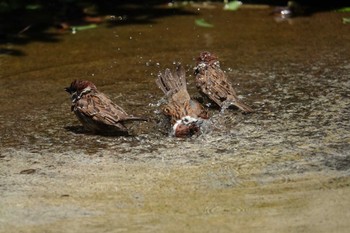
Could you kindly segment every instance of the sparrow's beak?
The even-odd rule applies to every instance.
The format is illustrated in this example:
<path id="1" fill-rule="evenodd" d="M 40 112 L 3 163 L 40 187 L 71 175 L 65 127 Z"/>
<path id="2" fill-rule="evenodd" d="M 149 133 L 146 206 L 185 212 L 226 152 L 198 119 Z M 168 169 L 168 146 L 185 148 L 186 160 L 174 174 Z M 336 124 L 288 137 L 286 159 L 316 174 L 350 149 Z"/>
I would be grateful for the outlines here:
<path id="1" fill-rule="evenodd" d="M 64 90 L 70 94 L 71 94 L 71 91 L 69 87 L 66 87 Z"/>

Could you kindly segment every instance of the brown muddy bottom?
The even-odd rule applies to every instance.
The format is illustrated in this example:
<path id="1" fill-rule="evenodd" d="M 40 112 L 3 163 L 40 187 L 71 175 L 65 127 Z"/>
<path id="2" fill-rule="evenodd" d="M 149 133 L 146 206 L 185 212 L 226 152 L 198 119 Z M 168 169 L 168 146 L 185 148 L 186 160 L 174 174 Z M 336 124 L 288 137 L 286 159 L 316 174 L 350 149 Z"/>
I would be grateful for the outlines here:
<path id="1" fill-rule="evenodd" d="M 218 6 L 213 9 L 187 9 L 191 14 L 175 15 L 145 24 L 118 25 L 82 31 L 72 35 L 62 35 L 57 43 L 34 42 L 24 46 L 6 45 L 8 49 L 21 49 L 26 56 L 1 55 L 0 130 L 1 149 L 0 166 L 0 232 L 258 232 L 347 232 L 349 228 L 350 182 L 350 87 L 349 26 L 342 24 L 342 14 L 333 12 L 320 13 L 279 23 L 269 14 L 270 9 L 242 9 L 237 12 L 225 12 Z M 193 84 L 194 59 L 203 49 L 216 53 L 239 94 L 257 111 L 252 114 L 242 114 L 237 110 L 230 110 L 220 113 L 212 108 L 211 129 L 198 137 L 183 140 L 168 137 L 159 106 L 164 96 L 155 84 L 157 73 L 175 62 L 181 62 L 188 70 L 188 80 L 192 96 L 199 96 Z M 131 114 L 150 116 L 151 122 L 131 124 L 132 137 L 107 137 L 86 134 L 70 109 L 70 99 L 64 88 L 74 79 L 88 79 Z M 213 24 L 214 28 L 200 28 L 193 23 L 200 17 Z"/>

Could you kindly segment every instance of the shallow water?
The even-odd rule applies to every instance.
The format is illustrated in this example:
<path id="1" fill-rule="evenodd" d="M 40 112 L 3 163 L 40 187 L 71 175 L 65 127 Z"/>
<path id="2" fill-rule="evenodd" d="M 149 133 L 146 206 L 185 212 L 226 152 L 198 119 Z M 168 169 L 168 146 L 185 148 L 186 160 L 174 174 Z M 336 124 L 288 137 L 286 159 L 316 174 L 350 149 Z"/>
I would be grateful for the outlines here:
<path id="1" fill-rule="evenodd" d="M 22 46 L 7 44 L 8 49 L 21 49 L 25 56 L 1 55 L 0 130 L 1 149 L 0 167 L 0 231 L 5 232 L 172 232 L 257 232 L 347 232 L 349 227 L 350 161 L 350 87 L 349 26 L 342 24 L 343 13 L 325 12 L 278 23 L 269 13 L 271 9 L 242 9 L 237 12 L 226 12 L 217 7 L 213 9 L 186 9 L 192 14 L 176 15 L 151 21 L 147 24 L 113 25 L 79 32 L 73 35 L 59 35 L 56 43 L 33 42 Z M 184 140 L 168 137 L 159 110 L 159 103 L 163 96 L 154 83 L 157 73 L 179 61 L 187 68 L 189 86 L 192 96 L 199 96 L 193 85 L 194 58 L 204 49 L 219 54 L 222 66 L 233 82 L 237 91 L 257 112 L 244 115 L 236 110 L 229 110 L 221 114 L 212 108 L 212 129 L 198 137 Z M 151 122 L 130 125 L 132 137 L 106 137 L 85 134 L 70 109 L 69 95 L 62 90 L 74 79 L 88 79 L 131 114 L 150 116 Z M 214 28 L 200 28 L 193 23 L 200 17 L 213 24 Z"/>

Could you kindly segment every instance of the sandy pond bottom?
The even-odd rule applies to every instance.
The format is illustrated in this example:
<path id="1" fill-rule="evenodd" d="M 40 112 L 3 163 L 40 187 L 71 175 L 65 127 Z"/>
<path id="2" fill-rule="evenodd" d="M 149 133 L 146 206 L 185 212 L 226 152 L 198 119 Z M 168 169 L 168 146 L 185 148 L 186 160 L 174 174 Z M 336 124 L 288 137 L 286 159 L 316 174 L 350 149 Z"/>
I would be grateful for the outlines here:
<path id="1" fill-rule="evenodd" d="M 46 166 L 34 175 L 14 174 L 7 178 L 8 188 L 15 191 L 6 191 L 1 201 L 1 224 L 3 232 L 230 232 L 234 231 L 245 232 L 346 232 L 349 226 L 349 197 L 350 192 L 348 176 L 340 177 L 334 174 L 316 174 L 290 175 L 271 182 L 259 177 L 254 182 L 248 178 L 252 175 L 243 174 L 237 175 L 235 171 L 240 161 L 211 162 L 195 166 L 170 166 L 161 162 L 144 164 L 136 163 L 111 162 L 107 165 L 105 157 L 88 159 L 83 155 L 73 156 L 65 155 L 49 155 L 60 157 L 61 165 L 37 156 L 24 153 L 19 154 L 33 160 L 41 160 L 34 167 Z M 243 170 L 251 172 L 262 168 L 245 164 Z M 10 159 L 21 166 L 28 160 Z"/>
<path id="2" fill-rule="evenodd" d="M 142 24 L 129 24 L 112 27 L 100 27 L 70 35 L 57 36 L 58 41 L 49 43 L 34 41 L 26 45 L 6 44 L 7 49 L 22 50 L 23 56 L 1 55 L 0 91 L 0 232 L 9 232 L 328 232 L 347 232 L 350 227 L 350 87 L 349 26 L 342 24 L 343 13 L 325 12 L 277 23 L 270 14 L 270 9 L 243 9 L 237 12 L 223 12 L 219 6 L 213 9 L 184 8 L 182 14 L 174 10 L 159 9 L 159 15 L 172 16 L 147 21 Z M 245 115 L 234 109 L 220 114 L 216 109 L 210 109 L 212 128 L 199 137 L 182 140 L 167 137 L 158 103 L 163 96 L 154 81 L 158 72 L 178 60 L 188 69 L 190 93 L 194 96 L 198 96 L 193 84 L 193 60 L 203 49 L 218 53 L 222 66 L 245 101 L 255 108 L 255 113 Z M 69 96 L 62 90 L 75 78 L 91 80 L 104 92 L 129 112 L 150 117 L 151 121 L 130 126 L 133 136 L 116 138 L 85 134 L 70 110 Z M 214 28 L 201 28 L 193 24 L 200 17 L 213 24 Z"/>

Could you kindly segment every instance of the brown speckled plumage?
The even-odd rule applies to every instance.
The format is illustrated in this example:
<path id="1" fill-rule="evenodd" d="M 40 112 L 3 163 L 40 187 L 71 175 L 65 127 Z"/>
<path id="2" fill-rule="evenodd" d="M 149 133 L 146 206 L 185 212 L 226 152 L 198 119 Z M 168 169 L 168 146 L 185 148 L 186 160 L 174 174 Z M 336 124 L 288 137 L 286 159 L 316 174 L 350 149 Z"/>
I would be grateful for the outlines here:
<path id="1" fill-rule="evenodd" d="M 184 119 L 185 117 L 189 117 L 192 119 L 208 119 L 208 114 L 201 104 L 195 100 L 191 99 L 187 89 L 185 71 L 183 67 L 177 66 L 175 70 L 172 73 L 169 68 L 165 70 L 164 73 L 160 73 L 156 81 L 157 85 L 166 95 L 168 99 L 167 103 L 162 110 L 165 115 L 169 117 L 172 125 L 174 125 L 180 120 Z M 189 123 L 188 125 L 184 125 L 180 124 L 176 125 L 174 135 L 180 137 L 189 136 L 188 134 L 193 134 L 199 131 L 199 126 L 195 124 Z"/>
<path id="2" fill-rule="evenodd" d="M 221 70 L 219 61 L 216 56 L 208 52 L 202 52 L 197 59 L 196 70 L 195 69 L 196 77 L 196 85 L 200 92 L 211 100 L 215 103 L 221 108 L 227 108 L 232 105 L 236 106 L 244 112 L 253 112 L 253 110 L 239 99 L 236 93 L 231 84 L 228 80 L 225 73 Z"/>
<path id="3" fill-rule="evenodd" d="M 64 90 L 71 94 L 72 102 L 71 110 L 75 113 L 77 117 L 86 129 L 94 133 L 109 134 L 117 134 L 124 135 L 128 134 L 128 130 L 124 124 L 127 121 L 144 121 L 147 119 L 140 117 L 136 117 L 129 115 L 120 107 L 111 101 L 111 99 L 101 92 L 98 91 L 96 87 L 92 82 L 88 81 L 74 80 L 69 87 Z"/>

